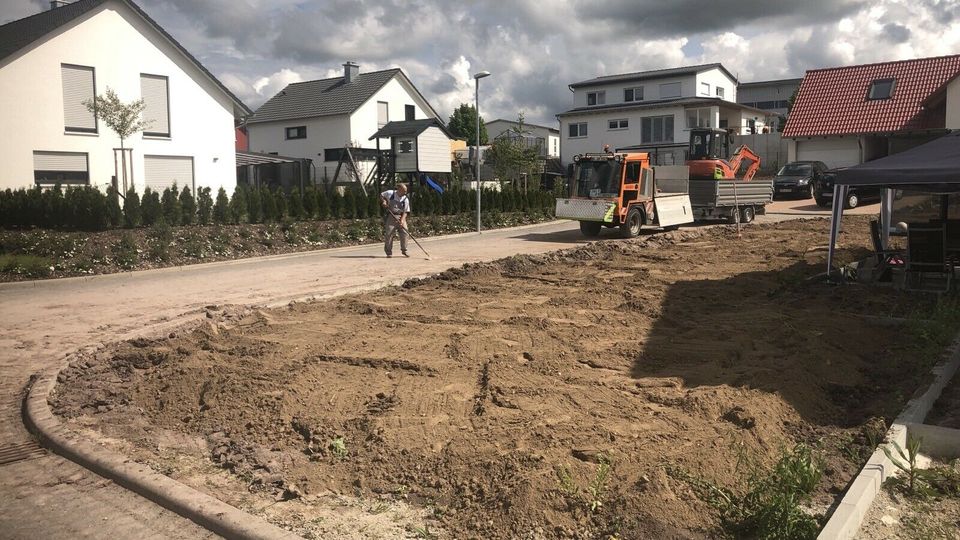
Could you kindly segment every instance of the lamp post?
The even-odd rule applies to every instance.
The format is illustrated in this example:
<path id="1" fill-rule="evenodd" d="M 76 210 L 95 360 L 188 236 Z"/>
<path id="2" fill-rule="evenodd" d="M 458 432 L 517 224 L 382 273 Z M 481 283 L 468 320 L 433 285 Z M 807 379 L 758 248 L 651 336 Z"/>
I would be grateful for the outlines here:
<path id="1" fill-rule="evenodd" d="M 479 79 L 490 76 L 490 72 L 486 71 L 482 71 L 474 75 L 475 83 L 476 81 L 475 98 L 476 126 L 476 137 L 475 142 L 476 146 L 475 159 L 476 181 L 476 218 L 477 232 L 481 233 L 481 189 L 480 166 L 479 156 L 480 140 L 480 126 L 479 103 Z"/>

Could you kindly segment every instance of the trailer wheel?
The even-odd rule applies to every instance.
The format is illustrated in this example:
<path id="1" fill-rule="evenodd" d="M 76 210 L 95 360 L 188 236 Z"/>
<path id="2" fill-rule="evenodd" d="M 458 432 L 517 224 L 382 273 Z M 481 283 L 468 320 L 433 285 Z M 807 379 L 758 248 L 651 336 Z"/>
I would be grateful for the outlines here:
<path id="1" fill-rule="evenodd" d="M 638 236 L 642 227 L 643 221 L 643 213 L 638 207 L 634 207 L 629 210 L 625 220 L 620 226 L 620 236 L 623 238 L 632 238 Z"/>
<path id="2" fill-rule="evenodd" d="M 741 211 L 741 223 L 749 223 L 753 221 L 755 216 L 755 211 L 754 207 L 750 206 L 744 206 Z"/>
<path id="3" fill-rule="evenodd" d="M 585 236 L 590 237 L 598 237 L 602 229 L 602 223 L 597 222 L 583 221 L 579 221 L 581 233 Z"/>

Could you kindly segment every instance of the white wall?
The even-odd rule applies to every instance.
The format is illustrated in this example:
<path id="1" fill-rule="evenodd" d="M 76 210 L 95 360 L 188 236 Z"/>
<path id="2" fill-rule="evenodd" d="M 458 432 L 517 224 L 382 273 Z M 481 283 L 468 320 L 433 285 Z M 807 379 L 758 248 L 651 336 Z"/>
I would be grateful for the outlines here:
<path id="1" fill-rule="evenodd" d="M 451 164 L 450 144 L 449 139 L 443 131 L 437 127 L 429 127 L 417 137 L 417 152 L 418 166 L 420 171 L 429 172 L 443 172 L 448 173 L 452 171 Z"/>
<path id="2" fill-rule="evenodd" d="M 168 76 L 169 80 L 171 135 L 169 139 L 147 139 L 136 133 L 125 145 L 134 149 L 133 175 L 138 191 L 143 189 L 143 155 L 192 156 L 194 160 L 196 186 L 210 186 L 215 191 L 221 186 L 231 193 L 236 183 L 233 103 L 219 88 L 137 15 L 119 2 L 109 2 L 6 59 L 0 67 L 0 117 L 4 126 L 0 134 L 0 189 L 33 186 L 33 150 L 84 152 L 89 154 L 90 184 L 106 187 L 115 171 L 113 148 L 119 147 L 119 137 L 100 121 L 98 134 L 65 134 L 61 71 L 61 63 L 95 67 L 95 93 L 102 94 L 109 85 L 126 103 L 140 98 L 140 73 Z"/>
<path id="3" fill-rule="evenodd" d="M 947 86 L 945 127 L 949 129 L 960 129 L 960 78 L 956 78 Z"/>
<path id="4" fill-rule="evenodd" d="M 830 168 L 856 165 L 861 163 L 860 147 L 857 137 L 830 137 L 826 138 L 804 139 L 796 140 L 795 154 L 788 156 L 791 161 L 802 161 L 811 160 L 824 162 Z"/>
<path id="5" fill-rule="evenodd" d="M 686 123 L 685 108 L 678 106 L 630 111 L 617 111 L 597 113 L 588 115 L 561 118 L 561 162 L 565 165 L 571 163 L 573 155 L 589 152 L 602 152 L 604 145 L 609 145 L 611 150 L 621 147 L 642 144 L 641 135 L 642 117 L 674 115 L 674 143 L 685 143 L 689 138 Z M 586 122 L 588 126 L 586 138 L 569 138 L 569 124 Z M 628 119 L 628 129 L 610 131 L 608 121 L 614 119 Z"/>
<path id="6" fill-rule="evenodd" d="M 350 135 L 353 141 L 366 148 L 376 148 L 376 141 L 368 139 L 379 129 L 378 122 L 378 102 L 386 102 L 388 106 L 388 121 L 405 121 L 405 105 L 415 105 L 415 119 L 424 119 L 432 117 L 428 113 L 424 112 L 424 108 L 407 88 L 400 81 L 396 75 L 374 95 L 350 115 Z M 389 139 L 381 139 L 381 148 L 387 148 L 389 144 Z"/>
<path id="7" fill-rule="evenodd" d="M 341 148 L 350 142 L 348 115 L 331 116 L 249 124 L 247 127 L 249 136 L 249 149 L 253 152 L 269 153 L 275 152 L 282 156 L 312 159 L 318 166 L 323 160 L 323 151 L 327 148 Z M 286 127 L 306 126 L 307 138 L 286 140 Z M 388 140 L 381 148 L 386 148 L 390 145 Z"/>
<path id="8" fill-rule="evenodd" d="M 558 134 L 551 134 L 547 139 L 547 144 L 548 146 L 547 153 L 549 157 L 559 158 L 561 154 L 561 148 L 560 144 L 561 138 Z"/>
<path id="9" fill-rule="evenodd" d="M 734 81 L 718 68 L 714 68 L 697 74 L 695 94 L 698 97 L 718 97 L 715 90 L 717 86 L 724 88 L 724 95 L 722 99 L 727 101 L 736 102 L 737 87 Z M 705 96 L 701 94 L 700 83 L 708 83 L 710 86 L 710 92 L 709 96 Z"/>
<path id="10" fill-rule="evenodd" d="M 694 97 L 696 90 L 694 86 L 696 79 L 694 75 L 680 77 L 670 77 L 630 82 L 619 82 L 612 84 L 599 85 L 574 89 L 573 108 L 587 107 L 587 93 L 599 91 L 606 91 L 606 105 L 624 103 L 624 89 L 642 86 L 644 90 L 644 101 L 656 100 L 661 99 L 660 92 L 660 85 L 681 82 L 681 97 Z"/>

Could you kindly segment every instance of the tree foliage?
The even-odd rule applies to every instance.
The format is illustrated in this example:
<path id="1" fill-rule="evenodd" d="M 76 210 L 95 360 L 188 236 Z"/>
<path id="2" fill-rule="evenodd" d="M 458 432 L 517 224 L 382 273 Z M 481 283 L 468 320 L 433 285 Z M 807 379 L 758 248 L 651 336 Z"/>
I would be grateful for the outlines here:
<path id="1" fill-rule="evenodd" d="M 474 105 L 462 104 L 453 112 L 449 119 L 448 128 L 456 137 L 467 140 L 467 144 L 471 146 L 476 145 L 476 131 L 477 113 Z M 484 120 L 480 116 L 480 144 L 484 145 L 488 144 L 488 138 Z"/>
<path id="2" fill-rule="evenodd" d="M 520 111 L 516 125 L 496 138 L 485 156 L 485 161 L 493 167 L 496 174 L 502 184 L 508 181 L 513 182 L 515 186 L 519 186 L 522 179 L 528 180 L 523 185 L 524 191 L 528 187 L 531 178 L 539 171 L 540 149 L 537 145 L 531 143 L 530 132 L 526 127 L 524 121 L 524 114 Z"/>
<path id="3" fill-rule="evenodd" d="M 104 94 L 98 96 L 93 100 L 88 100 L 83 103 L 86 108 L 93 113 L 117 134 L 121 140 L 121 148 L 125 148 L 124 141 L 132 135 L 150 127 L 150 122 L 143 120 L 141 115 L 146 106 L 143 98 L 129 103 L 124 103 L 111 88 L 107 87 Z"/>

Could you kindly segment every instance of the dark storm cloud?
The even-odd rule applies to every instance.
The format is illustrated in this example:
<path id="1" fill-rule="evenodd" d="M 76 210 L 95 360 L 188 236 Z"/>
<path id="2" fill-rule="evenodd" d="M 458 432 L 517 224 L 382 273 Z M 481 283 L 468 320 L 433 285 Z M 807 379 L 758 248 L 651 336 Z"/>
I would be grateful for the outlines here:
<path id="1" fill-rule="evenodd" d="M 904 43 L 910 40 L 911 34 L 911 30 L 901 24 L 893 23 L 889 23 L 883 26 L 883 33 L 886 39 L 892 43 Z"/>
<path id="2" fill-rule="evenodd" d="M 672 1 L 654 0 L 617 0 L 601 4 L 588 0 L 576 0 L 578 11 L 585 20 L 595 19 L 613 22 L 621 28 L 628 28 L 640 35 L 656 37 L 693 34 L 705 32 L 717 33 L 744 25 L 772 23 L 783 24 L 808 24 L 820 22 L 834 22 L 845 16 L 858 11 L 869 3 L 865 0 L 676 0 Z"/>
<path id="3" fill-rule="evenodd" d="M 824 45 L 830 43 L 831 31 L 816 27 L 811 33 L 808 39 L 795 38 L 787 43 L 784 48 L 791 72 L 801 76 L 808 69 L 814 69 L 826 67 L 844 65 L 843 59 L 836 51 Z"/>

